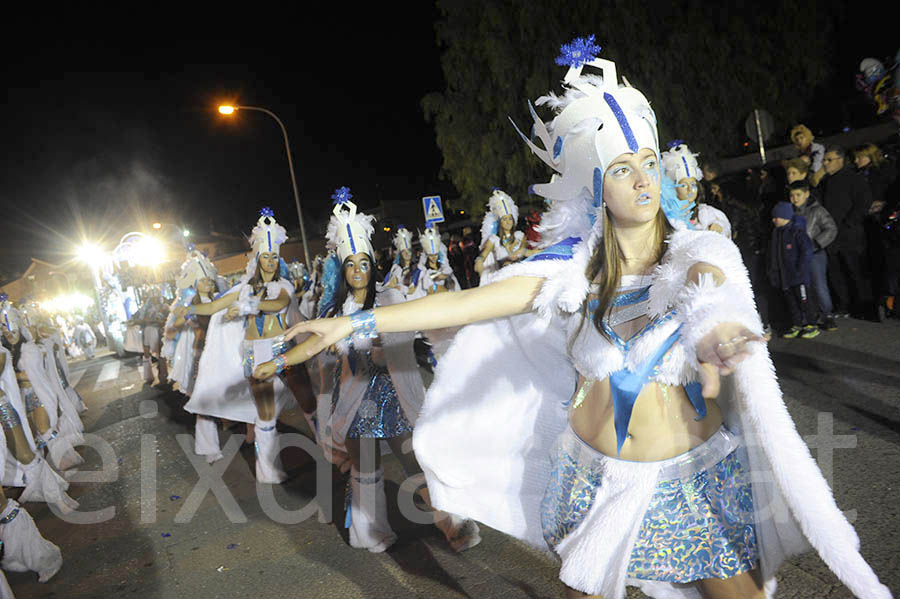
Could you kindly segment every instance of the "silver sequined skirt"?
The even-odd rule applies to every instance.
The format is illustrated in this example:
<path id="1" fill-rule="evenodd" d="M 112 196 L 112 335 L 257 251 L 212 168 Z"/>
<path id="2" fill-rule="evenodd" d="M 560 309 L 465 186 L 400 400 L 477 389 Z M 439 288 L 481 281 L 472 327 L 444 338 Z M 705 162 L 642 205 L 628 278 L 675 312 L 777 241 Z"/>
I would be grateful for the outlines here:
<path id="1" fill-rule="evenodd" d="M 705 442 L 687 453 L 657 463 L 659 471 L 656 487 L 643 518 L 630 556 L 627 574 L 630 578 L 680 583 L 709 578 L 729 578 L 755 568 L 758 560 L 752 492 L 745 451 L 741 446 L 741 441 L 724 426 Z M 552 548 L 577 529 L 590 511 L 598 490 L 603 484 L 603 464 L 609 461 L 624 462 L 600 453 L 583 441 L 569 426 L 561 436 L 553 458 L 553 471 L 541 505 L 542 525 L 545 539 Z"/>

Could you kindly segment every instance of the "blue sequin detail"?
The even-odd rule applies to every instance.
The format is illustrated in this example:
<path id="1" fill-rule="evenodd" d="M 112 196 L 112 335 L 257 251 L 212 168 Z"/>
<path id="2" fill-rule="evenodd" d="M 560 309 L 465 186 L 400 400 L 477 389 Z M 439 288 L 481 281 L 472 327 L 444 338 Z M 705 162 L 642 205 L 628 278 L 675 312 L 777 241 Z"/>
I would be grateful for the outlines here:
<path id="1" fill-rule="evenodd" d="M 603 172 L 599 167 L 595 167 L 593 173 L 593 204 L 595 208 L 602 207 L 602 194 L 603 176 Z"/>
<path id="2" fill-rule="evenodd" d="M 556 159 L 560 155 L 563 145 L 563 140 L 561 136 L 558 136 L 554 144 L 553 151 L 553 158 Z"/>
<path id="3" fill-rule="evenodd" d="M 639 146 L 626 116 L 616 100 L 610 93 L 604 91 L 604 98 L 615 116 L 625 137 L 626 143 L 633 154 L 639 150 Z"/>
<path id="4" fill-rule="evenodd" d="M 356 376 L 367 377 L 368 387 L 347 433 L 347 438 L 395 438 L 412 432 L 413 428 L 402 409 L 388 370 L 386 366 L 375 364 L 368 353 L 351 350 L 351 354 L 355 354 Z M 340 361 L 335 369 L 335 383 L 332 403 L 336 404 L 340 396 L 340 381 L 342 364 Z M 364 372 L 358 372 L 361 367 Z"/>
<path id="5" fill-rule="evenodd" d="M 638 579 L 685 583 L 707 578 L 729 578 L 753 569 L 758 565 L 759 554 L 755 533 L 753 500 L 749 475 L 738 458 L 739 451 L 734 451 L 713 466 L 682 479 L 659 481 L 643 518 L 629 561 L 627 576 Z M 580 462 L 559 445 L 554 455 L 552 473 L 541 504 L 541 519 L 544 538 L 551 547 L 555 547 L 582 523 L 590 510 L 602 481 L 601 468 Z"/>
<path id="6" fill-rule="evenodd" d="M 558 243 L 545 249 L 539 253 L 529 257 L 523 262 L 531 262 L 547 260 L 567 260 L 572 258 L 574 251 L 574 246 L 581 241 L 581 237 L 569 237 Z"/>
<path id="7" fill-rule="evenodd" d="M 599 45 L 595 44 L 595 35 L 590 35 L 585 38 L 575 38 L 571 43 L 561 45 L 560 54 L 555 60 L 555 63 L 560 66 L 581 67 L 586 63 L 595 60 L 597 55 L 602 49 Z"/>
<path id="8" fill-rule="evenodd" d="M 683 155 L 681 158 L 683 162 L 685 169 L 686 173 L 686 177 L 692 177 L 687 161 L 686 163 L 686 159 Z"/>
<path id="9" fill-rule="evenodd" d="M 709 578 L 725 579 L 756 568 L 759 556 L 755 533 L 753 500 L 749 475 L 734 451 L 711 468 L 684 479 L 677 479 L 660 482 L 646 512 L 631 555 L 627 576 L 640 579 L 682 583 Z"/>

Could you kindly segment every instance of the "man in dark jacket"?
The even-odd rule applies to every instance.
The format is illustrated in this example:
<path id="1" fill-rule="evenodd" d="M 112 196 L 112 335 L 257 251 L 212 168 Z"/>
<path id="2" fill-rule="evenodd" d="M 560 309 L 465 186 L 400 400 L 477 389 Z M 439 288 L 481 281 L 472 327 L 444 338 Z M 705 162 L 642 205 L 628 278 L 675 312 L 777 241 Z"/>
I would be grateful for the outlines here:
<path id="1" fill-rule="evenodd" d="M 811 261 L 811 285 L 818 309 L 818 319 L 825 330 L 836 330 L 837 326 L 833 314 L 833 306 L 828 287 L 827 270 L 827 257 L 826 248 L 833 242 L 837 235 L 837 226 L 829 212 L 811 194 L 809 184 L 804 177 L 788 185 L 790 201 L 793 207 L 794 215 L 803 217 L 806 221 L 806 231 L 813 245 L 813 253 Z"/>
<path id="2" fill-rule="evenodd" d="M 845 165 L 846 155 L 844 149 L 838 146 L 832 146 L 825 152 L 824 167 L 826 175 L 823 199 L 824 207 L 832 216 L 838 227 L 837 237 L 829 247 L 829 276 L 835 296 L 835 312 L 846 317 L 851 311 L 859 315 L 867 304 L 861 294 L 866 288 L 863 282 L 865 247 L 864 219 L 871 202 L 871 192 L 865 178 Z"/>
<path id="3" fill-rule="evenodd" d="M 772 210 L 772 220 L 775 227 L 772 234 L 771 246 L 768 258 L 768 272 L 770 281 L 774 287 L 781 289 L 791 314 L 792 328 L 781 336 L 788 338 L 794 338 L 798 336 L 809 339 L 819 335 L 808 299 L 808 292 L 810 281 L 810 266 L 814 247 L 806 231 L 806 223 L 803 217 L 794 215 L 792 205 L 788 202 L 778 202 Z"/>

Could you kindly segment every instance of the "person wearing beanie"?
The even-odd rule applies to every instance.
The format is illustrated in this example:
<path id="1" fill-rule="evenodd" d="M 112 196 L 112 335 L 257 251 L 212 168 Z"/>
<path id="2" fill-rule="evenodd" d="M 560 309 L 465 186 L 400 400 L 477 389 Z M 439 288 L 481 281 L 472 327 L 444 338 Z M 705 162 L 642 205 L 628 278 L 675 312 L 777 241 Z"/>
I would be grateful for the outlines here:
<path id="1" fill-rule="evenodd" d="M 813 252 L 813 245 L 806 231 L 806 218 L 795 214 L 791 202 L 780 201 L 772 208 L 772 219 L 774 226 L 770 246 L 768 272 L 770 282 L 783 293 L 791 315 L 792 327 L 781 336 L 788 338 L 794 338 L 798 336 L 808 339 L 819 335 L 819 330 L 815 323 L 808 295 L 810 284 L 810 275 Z"/>

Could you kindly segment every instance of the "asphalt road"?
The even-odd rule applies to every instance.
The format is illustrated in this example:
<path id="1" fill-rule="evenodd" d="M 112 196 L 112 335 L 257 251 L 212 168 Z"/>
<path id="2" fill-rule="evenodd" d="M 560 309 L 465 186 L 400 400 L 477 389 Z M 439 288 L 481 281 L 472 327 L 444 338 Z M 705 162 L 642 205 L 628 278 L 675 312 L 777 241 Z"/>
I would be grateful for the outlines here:
<path id="1" fill-rule="evenodd" d="M 316 489 L 316 462 L 299 449 L 287 448 L 282 455 L 292 478 L 282 485 L 257 487 L 253 478 L 253 447 L 243 445 L 222 474 L 218 497 L 197 481 L 219 479 L 189 460 L 190 438 L 178 436 L 192 432 L 193 418 L 183 411 L 181 395 L 142 387 L 135 358 L 119 360 L 109 355 L 70 365 L 89 409 L 83 418 L 96 443 L 79 449 L 86 459 L 83 482 L 74 483 L 70 493 L 81 502 L 81 517 L 94 523 L 64 522 L 41 503 L 27 505 L 44 535 L 62 548 L 65 564 L 51 582 L 40 585 L 32 574 L 7 573 L 18 599 L 42 597 L 89 598 L 134 597 L 207 599 L 220 597 L 387 598 L 403 597 L 552 598 L 564 596 L 553 558 L 530 549 L 500 533 L 482 527 L 483 544 L 462 554 L 452 554 L 440 532 L 430 525 L 411 523 L 391 504 L 390 519 L 401 540 L 385 554 L 374 554 L 350 548 L 343 524 L 344 481 L 337 473 L 325 471 L 319 488 L 331 488 L 334 523 L 321 525 L 315 516 L 292 521 L 290 512 L 307 506 Z M 900 395 L 900 321 L 881 324 L 852 320 L 840 320 L 841 328 L 812 340 L 773 340 L 771 348 L 789 409 L 808 444 L 832 434 L 840 449 L 813 452 L 831 482 L 839 505 L 852 514 L 865 558 L 895 594 L 900 593 Z M 852 597 L 816 555 L 808 554 L 790 561 L 779 571 L 778 599 Z M 388 497 L 395 497 L 402 477 L 397 461 L 389 456 L 385 463 Z M 283 433 L 308 431 L 295 413 L 285 413 L 278 426 Z M 238 446 L 240 438 L 227 431 L 221 438 Z M 273 499 L 285 512 L 271 508 Z M 644 596 L 632 589 L 628 597 Z"/>

